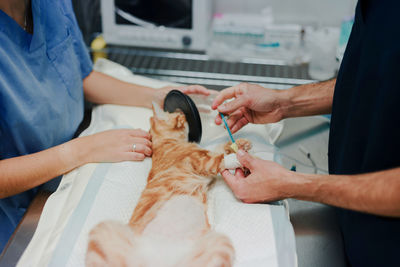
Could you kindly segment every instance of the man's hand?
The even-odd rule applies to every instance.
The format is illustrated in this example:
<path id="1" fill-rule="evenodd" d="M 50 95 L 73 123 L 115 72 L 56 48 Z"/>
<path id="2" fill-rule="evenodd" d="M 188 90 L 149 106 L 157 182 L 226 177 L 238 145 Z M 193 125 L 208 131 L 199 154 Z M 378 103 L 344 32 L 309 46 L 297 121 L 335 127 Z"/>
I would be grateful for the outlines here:
<path id="1" fill-rule="evenodd" d="M 246 203 L 263 202 L 270 202 L 290 197 L 287 190 L 290 181 L 293 181 L 292 173 L 281 166 L 277 163 L 252 157 L 247 153 L 242 150 L 238 150 L 237 157 L 242 166 L 250 170 L 250 174 L 246 177 L 241 169 L 237 169 L 234 175 L 227 170 L 223 171 L 222 175 L 229 186 L 237 198 Z"/>
<path id="2" fill-rule="evenodd" d="M 222 90 L 213 101 L 212 108 L 215 109 L 224 114 L 229 115 L 227 122 L 232 132 L 235 133 L 244 126 L 249 123 L 254 123 L 258 124 L 276 122 L 280 121 L 283 117 L 281 108 L 284 104 L 283 91 L 265 88 L 255 84 L 241 83 L 239 85 Z M 219 114 L 215 120 L 218 125 L 222 123 L 222 120 Z M 233 98 L 235 98 L 231 101 L 223 104 L 224 101 Z"/>
<path id="3" fill-rule="evenodd" d="M 400 217 L 400 196 L 399 192 L 400 184 L 400 167 L 376 172 L 352 175 L 305 174 L 289 171 L 285 169 L 277 163 L 252 157 L 240 149 L 237 154 L 237 158 L 242 165 L 250 170 L 250 174 L 246 176 L 241 169 L 237 169 L 234 176 L 227 170 L 223 171 L 222 175 L 229 186 L 237 198 L 247 203 L 264 202 L 269 202 L 287 198 L 293 198 L 302 200 L 318 202 L 343 208 L 377 215 L 395 217 Z"/>

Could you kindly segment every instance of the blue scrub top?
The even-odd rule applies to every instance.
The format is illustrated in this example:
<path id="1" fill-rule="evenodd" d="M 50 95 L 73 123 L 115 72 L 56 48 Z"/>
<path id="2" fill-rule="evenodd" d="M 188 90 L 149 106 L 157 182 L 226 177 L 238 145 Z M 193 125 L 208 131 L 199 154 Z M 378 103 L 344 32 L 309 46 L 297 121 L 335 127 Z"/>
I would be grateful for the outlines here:
<path id="1" fill-rule="evenodd" d="M 0 159 L 4 159 L 34 153 L 63 143 L 71 139 L 83 118 L 84 111 L 83 80 L 92 70 L 92 63 L 78 27 L 70 0 L 32 0 L 32 9 L 34 29 L 33 35 L 26 32 L 11 18 L 0 9 Z M 0 253 L 25 212 L 27 207 L 36 193 L 37 188 L 0 200 Z"/>

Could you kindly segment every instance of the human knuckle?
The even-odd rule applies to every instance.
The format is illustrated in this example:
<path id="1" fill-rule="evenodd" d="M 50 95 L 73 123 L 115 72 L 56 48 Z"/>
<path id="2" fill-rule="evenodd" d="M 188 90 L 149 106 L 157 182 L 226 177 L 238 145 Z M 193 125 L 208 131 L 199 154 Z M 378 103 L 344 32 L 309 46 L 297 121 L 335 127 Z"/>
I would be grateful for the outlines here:
<path id="1" fill-rule="evenodd" d="M 131 132 L 132 134 L 136 134 L 140 132 L 142 130 L 138 129 L 132 129 Z"/>
<path id="2" fill-rule="evenodd" d="M 113 135 L 119 137 L 125 136 L 126 135 L 126 131 L 125 131 L 121 129 L 116 130 L 118 129 L 114 130 L 111 130 L 107 132 L 108 134 Z"/>
<path id="3" fill-rule="evenodd" d="M 144 139 L 136 136 L 132 138 L 132 142 L 133 141 L 138 144 L 143 144 L 145 142 Z"/>
<path id="4" fill-rule="evenodd" d="M 245 106 L 247 106 L 251 105 L 252 101 L 252 97 L 248 94 L 244 94 L 243 97 L 243 101 Z"/>
<path id="5" fill-rule="evenodd" d="M 244 82 L 240 83 L 238 87 L 239 87 L 239 88 L 242 92 L 246 92 L 248 88 L 249 84 Z"/>
<path id="6" fill-rule="evenodd" d="M 141 129 L 136 129 L 136 132 L 135 133 L 139 136 L 143 136 L 147 133 Z"/>
<path id="7" fill-rule="evenodd" d="M 120 140 L 124 143 L 131 143 L 131 137 L 128 135 L 124 134 L 119 136 L 119 140 Z"/>

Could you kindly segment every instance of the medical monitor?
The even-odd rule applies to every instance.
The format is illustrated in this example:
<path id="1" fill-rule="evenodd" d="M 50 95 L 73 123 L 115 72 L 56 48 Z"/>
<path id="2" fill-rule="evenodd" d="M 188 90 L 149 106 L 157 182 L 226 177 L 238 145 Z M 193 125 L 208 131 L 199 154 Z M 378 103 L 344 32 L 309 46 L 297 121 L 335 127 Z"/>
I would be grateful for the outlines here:
<path id="1" fill-rule="evenodd" d="M 205 50 L 211 17 L 211 0 L 101 0 L 101 6 L 103 33 L 105 39 L 107 43 L 112 44 L 145 47 L 163 48 L 170 49 Z"/>

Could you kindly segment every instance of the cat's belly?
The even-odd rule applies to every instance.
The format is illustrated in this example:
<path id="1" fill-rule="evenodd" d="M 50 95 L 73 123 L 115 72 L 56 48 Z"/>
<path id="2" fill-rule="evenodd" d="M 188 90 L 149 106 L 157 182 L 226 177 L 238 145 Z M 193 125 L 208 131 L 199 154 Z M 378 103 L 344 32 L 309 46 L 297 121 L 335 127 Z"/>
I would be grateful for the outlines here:
<path id="1" fill-rule="evenodd" d="M 154 236 L 177 240 L 194 239 L 201 235 L 208 226 L 206 216 L 204 204 L 195 197 L 184 195 L 180 195 L 171 198 L 162 206 L 155 217 L 145 228 L 142 234 L 144 236 Z"/>
<path id="2" fill-rule="evenodd" d="M 174 197 L 169 200 L 161 207 L 156 216 L 145 228 L 140 237 L 140 254 L 146 258 L 146 264 L 143 266 L 176 266 L 180 260 L 193 249 L 197 240 L 204 232 L 208 226 L 206 219 L 205 209 L 204 204 L 194 197 L 184 195 Z"/>

